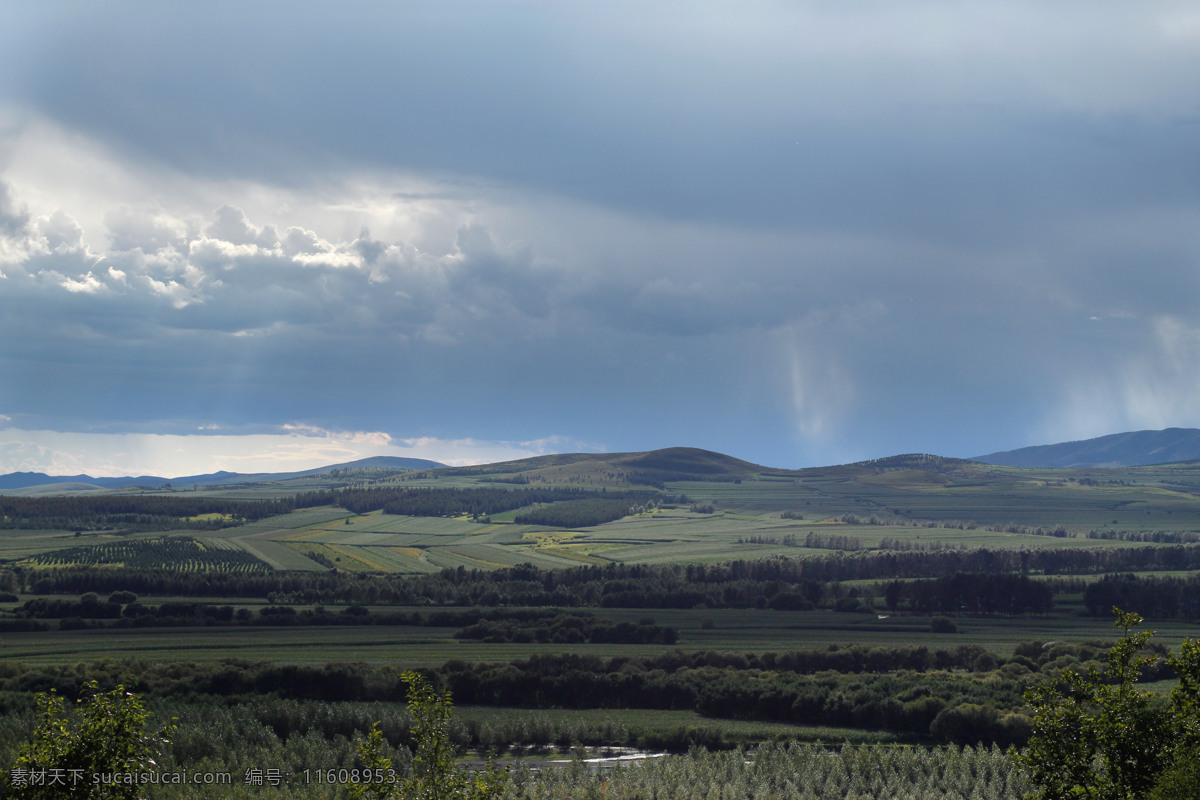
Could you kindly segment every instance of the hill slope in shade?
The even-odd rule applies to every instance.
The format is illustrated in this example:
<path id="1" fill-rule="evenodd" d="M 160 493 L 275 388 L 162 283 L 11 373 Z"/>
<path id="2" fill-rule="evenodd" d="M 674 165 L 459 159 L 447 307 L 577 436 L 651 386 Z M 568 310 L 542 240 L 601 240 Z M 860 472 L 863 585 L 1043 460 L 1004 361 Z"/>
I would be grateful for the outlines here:
<path id="1" fill-rule="evenodd" d="M 1162 430 L 1148 430 L 1115 434 L 1085 440 L 1021 448 L 977 457 L 972 460 L 995 465 L 1048 468 L 1113 467 L 1161 464 L 1200 459 L 1200 429 L 1169 428 Z"/>
<path id="2" fill-rule="evenodd" d="M 551 482 L 574 482 L 621 485 L 674 480 L 734 480 L 762 473 L 786 472 L 750 463 L 721 453 L 691 447 L 674 447 L 644 452 L 552 454 L 505 462 L 439 470 L 440 474 L 466 476 L 502 476 Z"/>
<path id="3" fill-rule="evenodd" d="M 305 470 L 292 472 L 241 474 L 221 471 L 213 474 L 181 477 L 171 480 L 176 487 L 229 485 L 273 481 L 280 481 L 315 476 L 337 470 L 373 469 L 420 470 L 444 467 L 442 463 L 424 459 L 382 456 L 378 456 Z"/>

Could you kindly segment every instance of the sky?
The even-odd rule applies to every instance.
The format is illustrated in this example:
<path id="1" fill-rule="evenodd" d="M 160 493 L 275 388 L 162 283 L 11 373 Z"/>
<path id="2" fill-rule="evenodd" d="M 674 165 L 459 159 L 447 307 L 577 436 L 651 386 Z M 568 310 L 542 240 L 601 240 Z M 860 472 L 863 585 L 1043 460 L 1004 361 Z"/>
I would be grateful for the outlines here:
<path id="1" fill-rule="evenodd" d="M 1131 430 L 1200 426 L 1200 17 L 1194 2 L 716 2 L 482 0 L 478 2 L 9 2 L 0 7 L 0 471 L 180 476 L 215 471 L 285 471 L 382 454 L 468 464 L 541 453 L 697 446 L 775 467 L 821 466 L 914 451 L 962 457 Z"/>

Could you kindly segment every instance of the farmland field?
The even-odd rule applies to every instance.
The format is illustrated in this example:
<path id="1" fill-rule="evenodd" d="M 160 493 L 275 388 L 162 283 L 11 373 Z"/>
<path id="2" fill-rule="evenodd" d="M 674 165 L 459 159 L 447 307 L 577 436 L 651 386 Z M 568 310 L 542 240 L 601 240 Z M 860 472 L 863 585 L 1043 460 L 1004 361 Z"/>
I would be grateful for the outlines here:
<path id="1" fill-rule="evenodd" d="M 918 547 L 1001 548 L 1128 547 L 1142 542 L 1200 539 L 1200 467 L 1188 464 L 1101 470 L 1033 470 L 916 457 L 820 470 L 752 472 L 744 462 L 722 463 L 714 456 L 703 467 L 706 480 L 686 480 L 687 458 L 673 471 L 664 471 L 663 496 L 688 500 L 641 508 L 619 520 L 566 530 L 514 523 L 515 511 L 492 514 L 487 520 L 466 515 L 433 517 L 340 509 L 333 493 L 328 505 L 310 505 L 236 526 L 188 533 L 229 542 L 274 569 L 418 573 L 450 568 L 500 568 L 526 562 L 545 568 L 602 563 L 714 563 L 732 559 L 812 555 L 832 548 L 820 538 L 834 536 L 858 549 Z M 633 479 L 621 459 L 588 458 L 518 462 L 509 465 L 403 476 L 372 485 L 430 491 L 495 487 L 497 479 L 524 481 L 527 486 L 570 486 L 586 479 L 595 490 L 626 485 Z M 0 559 L 16 561 L 55 549 L 110 542 L 125 536 L 175 535 L 170 529 L 134 533 L 19 529 L 0 535 Z M 320 480 L 309 478 L 178 495 L 240 500 L 284 498 L 321 488 Z"/>
<path id="2" fill-rule="evenodd" d="M 228 658 L 316 664 L 334 661 L 357 661 L 408 668 L 437 666 L 451 659 L 485 662 L 501 662 L 561 651 L 562 645 L 535 643 L 498 644 L 454 639 L 455 628 L 400 626 L 299 627 L 111 629 L 9 633 L 3 637 L 4 658 L 31 664 L 71 664 L 81 660 L 134 658 L 145 661 L 217 661 Z M 925 646 L 934 649 L 976 644 L 1008 658 L 1017 644 L 1034 640 L 1109 640 L 1114 635 L 1110 619 L 1080 617 L 1066 613 L 1030 618 L 983 618 L 958 620 L 958 633 L 931 633 L 927 618 L 898 616 L 880 620 L 878 615 L 821 611 L 763 612 L 750 609 L 587 609 L 617 622 L 652 616 L 656 623 L 677 627 L 681 636 L 676 644 L 576 644 L 570 650 L 584 655 L 634 657 L 671 652 L 730 651 L 754 653 L 826 649 L 830 644 L 881 647 Z M 1154 624 L 1160 642 L 1171 647 L 1200 632 L 1193 623 L 1164 621 Z M 256 610 L 266 605 L 260 602 L 237 606 Z M 421 611 L 417 606 L 398 610 Z"/>
<path id="3" fill-rule="evenodd" d="M 507 749 L 512 742 L 553 740 L 680 747 L 774 741 L 1021 743 L 1029 730 L 1021 690 L 1062 667 L 1093 663 L 1113 636 L 1110 597 L 1148 609 L 1157 644 L 1171 648 L 1200 631 L 1200 467 L 1189 465 L 1113 470 L 1022 470 L 918 457 L 813 471 L 761 470 L 711 454 L 668 459 L 621 454 L 414 473 L 360 485 L 323 484 L 317 477 L 208 491 L 155 491 L 154 515 L 142 514 L 125 491 L 122 510 L 66 511 L 26 504 L 0 518 L 0 681 L 17 708 L 29 707 L 31 691 L 51 686 L 70 694 L 90 675 L 111 682 L 128 675 L 161 706 L 198 720 L 227 702 L 286 731 L 279 715 L 326 719 L 318 751 L 350 759 L 344 731 L 366 731 L 366 710 L 342 702 L 383 701 L 369 712 L 394 720 L 399 670 L 420 668 L 464 693 L 462 747 Z M 562 498 L 561 524 L 517 523 L 521 514 L 553 507 Z M 190 509 L 201 499 L 236 505 L 171 515 L 173 497 Z M 1173 676 L 1158 666 L 1148 687 L 1169 691 Z M 618 507 L 619 519 L 586 516 Z M 61 521 L 60 527 L 37 528 L 38 519 Z M 335 703 L 320 713 L 302 704 Z"/>

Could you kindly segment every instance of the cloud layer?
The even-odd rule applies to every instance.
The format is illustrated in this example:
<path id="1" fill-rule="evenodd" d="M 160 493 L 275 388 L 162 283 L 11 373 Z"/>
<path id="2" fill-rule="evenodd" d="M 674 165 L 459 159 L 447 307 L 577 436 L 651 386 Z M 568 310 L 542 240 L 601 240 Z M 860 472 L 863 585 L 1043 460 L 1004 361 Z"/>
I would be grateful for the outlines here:
<path id="1" fill-rule="evenodd" d="M 180 434 L 213 424 L 232 430 L 279 431 L 286 423 L 434 440 L 533 441 L 557 436 L 619 451 L 689 443 L 784 467 L 918 450 L 963 455 L 1134 428 L 1200 424 L 1200 289 L 1199 18 L 1183 3 L 1093 4 L 1085 11 L 1058 4 L 753 4 L 734 13 L 721 5 L 609 4 L 601 8 L 492 2 L 425 6 L 363 5 L 353 16 L 314 3 L 291 15 L 267 4 L 208 13 L 78 5 L 70 13 L 22 5 L 0 49 L 0 415 L 19 430 Z"/>

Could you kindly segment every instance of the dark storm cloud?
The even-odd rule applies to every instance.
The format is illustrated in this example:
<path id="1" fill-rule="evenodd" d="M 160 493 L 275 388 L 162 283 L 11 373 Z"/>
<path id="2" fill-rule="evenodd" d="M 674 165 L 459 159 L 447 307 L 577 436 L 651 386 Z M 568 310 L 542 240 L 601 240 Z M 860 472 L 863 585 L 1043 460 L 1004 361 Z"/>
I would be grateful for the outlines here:
<path id="1" fill-rule="evenodd" d="M 863 14 L 753 7 L 744 12 L 759 40 L 740 40 L 738 31 L 676 25 L 620 4 L 604 13 L 535 4 L 480 3 L 447 5 L 359 5 L 348 11 L 310 4 L 289 15 L 268 4 L 209 10 L 81 6 L 83 21 L 49 40 L 18 81 L 27 102 L 79 129 L 178 167 L 288 182 L 345 161 L 473 174 L 644 213 L 742 224 L 915 232 L 940 238 L 996 238 L 1001 226 L 1033 227 L 1066 205 L 1122 209 L 1167 199 L 1194 201 L 1200 189 L 1194 152 L 1196 108 L 1165 103 L 1147 114 L 1126 99 L 1127 84 L 1153 83 L 1166 69 L 1196 70 L 1198 55 L 1187 47 L 1161 47 L 1150 67 L 1131 72 L 1111 64 L 1122 56 L 1146 62 L 1153 44 L 1145 17 L 1133 17 L 1133 36 L 1122 37 L 1120 11 L 1093 28 L 1059 31 L 1060 40 L 1031 33 L 1025 26 L 1077 26 L 1075 15 L 1039 3 L 1020 6 L 1027 20 L 1000 19 L 999 31 L 1025 34 L 1012 54 L 967 50 L 991 21 L 953 13 L 946 41 L 929 36 L 925 20 L 874 6 Z M 1070 91 L 1083 81 L 1078 103 L 1061 103 L 1050 91 Z M 845 53 L 818 41 L 830 30 L 844 39 Z M 897 25 L 891 40 L 873 30 L 890 17 Z M 1091 79 L 1076 78 L 1067 69 L 1095 71 Z M 1063 66 L 1082 51 L 1089 63 Z"/>
<path id="2" fill-rule="evenodd" d="M 28 197 L 0 182 L 0 289 L 13 311 L 0 320 L 4 374 L 20 377 L 0 388 L 0 412 L 134 420 L 214 418 L 236 425 L 309 418 L 323 425 L 406 426 L 501 438 L 566 435 L 623 448 L 696 443 L 783 465 L 916 449 L 963 455 L 1135 426 L 1200 423 L 1197 211 L 1200 207 L 1200 17 L 1173 3 L 1068 5 L 1032 2 L 960 4 L 577 4 L 480 2 L 423 4 L 75 5 L 16 13 L 1 56 L 0 101 L 19 109 L 0 141 L 0 166 Z"/>

